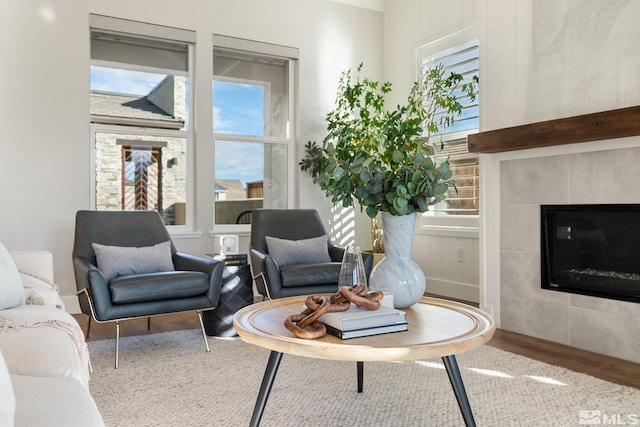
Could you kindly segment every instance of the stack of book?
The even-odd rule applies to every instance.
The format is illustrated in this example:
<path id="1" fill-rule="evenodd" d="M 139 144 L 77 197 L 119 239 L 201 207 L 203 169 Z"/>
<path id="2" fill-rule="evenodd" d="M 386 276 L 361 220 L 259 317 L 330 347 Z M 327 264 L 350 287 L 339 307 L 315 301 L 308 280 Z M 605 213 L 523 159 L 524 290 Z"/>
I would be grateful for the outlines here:
<path id="1" fill-rule="evenodd" d="M 349 310 L 341 312 L 324 313 L 319 320 L 325 324 L 328 333 L 343 339 L 348 339 L 408 330 L 408 324 L 405 319 L 405 312 L 391 307 L 381 305 L 378 310 L 371 310 L 352 305 Z"/>
<path id="2" fill-rule="evenodd" d="M 246 253 L 228 253 L 226 254 L 212 254 L 213 259 L 219 261 L 224 262 L 228 266 L 237 266 L 244 265 L 248 264 L 248 257 Z"/>

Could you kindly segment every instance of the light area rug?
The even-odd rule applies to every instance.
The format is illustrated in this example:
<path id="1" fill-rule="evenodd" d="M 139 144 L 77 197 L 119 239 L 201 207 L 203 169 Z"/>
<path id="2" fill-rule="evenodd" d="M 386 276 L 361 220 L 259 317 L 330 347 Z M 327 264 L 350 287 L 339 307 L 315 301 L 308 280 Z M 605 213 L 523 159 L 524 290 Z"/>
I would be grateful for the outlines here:
<path id="1" fill-rule="evenodd" d="M 207 353 L 199 329 L 121 338 L 120 368 L 113 369 L 114 340 L 89 342 L 93 371 L 89 387 L 108 426 L 248 426 L 269 355 L 268 350 L 246 343 L 239 338 L 209 338 L 211 352 Z M 410 362 L 384 363 L 364 363 L 364 393 L 356 393 L 356 363 L 303 358 L 284 354 L 260 426 L 461 426 L 463 421 L 441 359 Z M 576 426 L 605 417 L 604 421 L 633 421 L 640 412 L 640 390 L 621 386 L 487 346 L 456 356 L 478 426 Z"/>

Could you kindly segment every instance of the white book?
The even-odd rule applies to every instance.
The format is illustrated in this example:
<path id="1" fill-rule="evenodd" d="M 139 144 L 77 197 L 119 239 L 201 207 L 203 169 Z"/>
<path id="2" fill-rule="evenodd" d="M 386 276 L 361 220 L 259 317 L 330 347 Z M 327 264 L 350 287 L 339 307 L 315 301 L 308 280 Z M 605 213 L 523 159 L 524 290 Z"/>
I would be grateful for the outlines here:
<path id="1" fill-rule="evenodd" d="M 373 310 L 362 308 L 352 304 L 348 310 L 341 312 L 328 312 L 322 315 L 319 320 L 324 324 L 339 330 L 344 331 L 390 325 L 405 322 L 405 312 L 391 307 L 381 305 L 379 309 Z"/>
<path id="2" fill-rule="evenodd" d="M 332 327 L 328 325 L 325 325 L 328 333 L 342 339 L 346 339 L 370 336 L 390 333 L 395 332 L 408 331 L 408 323 L 406 322 L 395 323 L 395 324 L 371 327 L 369 328 L 343 331 Z"/>

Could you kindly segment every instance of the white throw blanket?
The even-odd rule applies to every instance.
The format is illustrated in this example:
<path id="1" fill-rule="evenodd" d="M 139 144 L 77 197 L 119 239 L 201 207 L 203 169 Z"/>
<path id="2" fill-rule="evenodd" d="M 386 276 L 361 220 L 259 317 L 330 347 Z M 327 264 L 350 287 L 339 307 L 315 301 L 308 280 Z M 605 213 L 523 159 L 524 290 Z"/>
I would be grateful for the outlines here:
<path id="1" fill-rule="evenodd" d="M 41 328 L 43 327 L 54 328 L 64 332 L 72 339 L 77 351 L 85 373 L 85 377 L 88 382 L 91 369 L 89 351 L 82 330 L 78 325 L 58 320 L 31 321 L 17 320 L 13 320 L 0 317 L 0 333 L 8 333 L 15 332 L 24 328 Z"/>

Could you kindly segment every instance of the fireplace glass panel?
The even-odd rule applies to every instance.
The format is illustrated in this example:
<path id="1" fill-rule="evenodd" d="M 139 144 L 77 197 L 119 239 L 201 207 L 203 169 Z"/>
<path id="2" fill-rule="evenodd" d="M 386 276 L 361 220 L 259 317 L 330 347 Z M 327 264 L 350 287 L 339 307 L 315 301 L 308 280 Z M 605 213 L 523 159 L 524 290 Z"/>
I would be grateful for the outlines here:
<path id="1" fill-rule="evenodd" d="M 615 299 L 640 302 L 640 205 L 542 205 L 541 210 L 541 234 L 542 288 Z"/>

